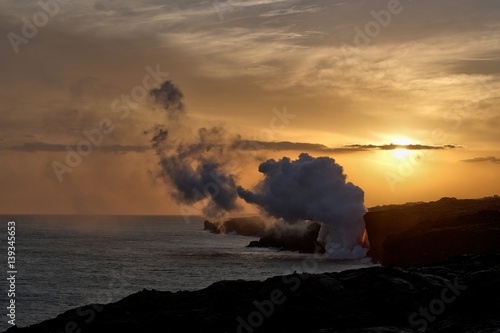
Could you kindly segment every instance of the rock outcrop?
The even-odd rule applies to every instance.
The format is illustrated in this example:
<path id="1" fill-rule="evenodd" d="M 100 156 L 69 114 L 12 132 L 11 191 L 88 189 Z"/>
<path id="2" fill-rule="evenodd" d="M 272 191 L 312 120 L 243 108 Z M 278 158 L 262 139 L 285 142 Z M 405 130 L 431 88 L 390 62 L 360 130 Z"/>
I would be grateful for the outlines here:
<path id="1" fill-rule="evenodd" d="M 304 253 L 324 253 L 324 246 L 317 241 L 318 236 L 321 225 L 315 222 L 302 222 L 291 226 L 283 222 L 267 223 L 259 217 L 244 217 L 242 218 L 233 218 L 220 222 L 204 221 L 204 229 L 214 233 L 235 233 L 239 235 L 255 237 L 260 237 L 260 239 L 249 243 L 248 247 L 261 247 L 274 248 L 285 251 L 294 251 Z"/>
<path id="2" fill-rule="evenodd" d="M 500 328 L 500 256 L 494 255 L 457 257 L 438 264 L 401 269 L 386 267 L 374 267 L 337 273 L 311 274 L 304 273 L 273 277 L 263 281 L 221 281 L 199 291 L 164 292 L 146 289 L 114 303 L 105 305 L 90 305 L 68 311 L 50 320 L 25 328 L 10 328 L 7 333 L 90 332 L 94 333 L 115 332 L 129 333 L 186 332 L 233 332 L 237 333 L 270 332 L 346 333 L 383 332 L 495 332 Z"/>
<path id="3" fill-rule="evenodd" d="M 372 209 L 364 216 L 370 244 L 370 249 L 368 254 L 372 259 L 385 265 L 393 264 L 400 266 L 431 262 L 462 254 L 500 253 L 500 243 L 494 240 L 500 239 L 500 197 L 490 197 L 482 199 L 470 199 L 460 200 L 453 198 L 443 198 L 435 202 L 400 205 L 394 205 Z"/>

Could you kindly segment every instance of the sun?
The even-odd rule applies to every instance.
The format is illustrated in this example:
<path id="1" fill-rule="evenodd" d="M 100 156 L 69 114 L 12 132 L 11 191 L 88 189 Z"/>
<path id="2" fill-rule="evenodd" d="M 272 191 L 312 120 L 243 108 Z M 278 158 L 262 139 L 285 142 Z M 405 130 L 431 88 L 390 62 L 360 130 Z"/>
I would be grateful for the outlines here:
<path id="1" fill-rule="evenodd" d="M 393 152 L 394 157 L 398 159 L 403 159 L 407 157 L 412 153 L 411 150 L 410 150 L 403 148 L 395 148 Z M 405 146 L 413 144 L 413 141 L 410 139 L 402 137 L 396 137 L 391 140 L 391 143 L 398 145 L 403 145 Z"/>
<path id="2" fill-rule="evenodd" d="M 393 151 L 394 158 L 395 157 L 398 159 L 403 159 L 410 155 L 411 153 L 411 151 L 407 149 L 402 148 L 398 148 Z"/>

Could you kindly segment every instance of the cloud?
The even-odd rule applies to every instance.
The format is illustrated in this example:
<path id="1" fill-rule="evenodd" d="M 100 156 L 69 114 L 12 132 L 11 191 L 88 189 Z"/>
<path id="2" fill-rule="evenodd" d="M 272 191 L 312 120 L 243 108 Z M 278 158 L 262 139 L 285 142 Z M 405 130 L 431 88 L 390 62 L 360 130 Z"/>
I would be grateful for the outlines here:
<path id="1" fill-rule="evenodd" d="M 410 144 L 406 145 L 396 144 L 390 144 L 377 145 L 371 144 L 355 144 L 347 145 L 344 147 L 355 149 L 354 148 L 367 150 L 371 149 L 388 150 L 402 149 L 413 150 L 431 150 L 454 149 L 460 149 L 464 147 L 460 145 L 449 144 L 441 145 L 432 145 Z"/>
<path id="2" fill-rule="evenodd" d="M 485 162 L 500 163 L 500 158 L 499 158 L 492 156 L 489 156 L 485 157 L 479 157 L 468 159 L 462 160 L 462 162 L 474 163 L 481 162 Z"/>
<path id="3" fill-rule="evenodd" d="M 309 6 L 311 7 L 299 8 L 293 7 L 268 11 L 260 15 L 260 17 L 271 17 L 287 15 L 298 14 L 310 13 L 314 13 L 320 10 L 322 8 L 318 6 Z"/>
<path id="4" fill-rule="evenodd" d="M 168 118 L 173 120 L 178 119 L 178 117 L 184 114 L 183 94 L 175 84 L 171 81 L 167 80 L 158 88 L 151 89 L 150 94 L 154 97 L 156 101 L 168 114 Z"/>
<path id="5" fill-rule="evenodd" d="M 421 127 L 437 125 L 427 123 L 441 121 L 437 126 L 442 126 L 442 114 L 455 103 L 466 102 L 480 82 L 491 80 L 492 92 L 498 87 L 493 73 L 486 73 L 498 56 L 494 53 L 498 48 L 497 19 L 499 10 L 496 6 L 465 1 L 445 1 L 432 5 L 435 10 L 428 12 L 429 1 L 407 4 L 404 11 L 366 47 L 341 48 L 343 42 L 353 45 L 356 26 L 362 28 L 371 19 L 370 10 L 382 10 L 381 2 L 352 1 L 339 6 L 339 1 L 318 1 L 314 5 L 322 10 L 316 11 L 309 1 L 219 1 L 227 4 L 222 23 L 212 2 L 186 1 L 181 2 L 146 0 L 139 9 L 133 1 L 121 1 L 98 1 L 87 4 L 73 2 L 64 7 L 64 15 L 58 15 L 50 25 L 51 29 L 93 35 L 100 31 L 99 36 L 126 35 L 127 47 L 143 39 L 149 40 L 146 45 L 134 46 L 137 56 L 150 50 L 155 54 L 165 54 L 162 48 L 167 47 L 169 56 L 162 57 L 172 63 L 167 69 L 180 72 L 180 65 L 171 59 L 180 58 L 190 69 L 183 68 L 182 77 L 206 85 L 202 91 L 215 100 L 218 91 L 227 91 L 226 95 L 232 94 L 242 108 L 251 104 L 258 111 L 257 101 L 241 104 L 241 91 L 248 95 L 250 82 L 278 99 L 300 107 L 294 96 L 299 96 L 302 101 L 315 97 L 319 105 L 313 105 L 322 120 L 316 126 L 332 126 L 337 133 L 355 136 L 364 131 L 368 124 L 384 128 L 383 122 L 373 123 L 369 117 L 381 119 L 380 114 L 394 117 L 391 126 L 407 122 L 400 115 L 403 109 L 410 117 L 423 114 L 416 125 Z M 20 30 L 18 17 L 38 8 L 36 4 L 26 10 L 25 4 L 9 0 L 0 8 L 15 21 L 13 31 Z M 191 94 L 190 104 L 202 103 L 205 111 L 214 108 L 192 92 L 196 84 L 190 83 L 185 90 Z M 356 130 L 336 115 L 348 113 L 347 118 L 357 120 Z M 104 49 L 114 50 L 111 46 L 104 48 L 99 44 L 82 47 L 94 53 Z M 40 45 L 44 43 L 53 49 L 53 45 L 42 39 L 53 32 L 48 30 L 36 37 Z M 485 123 L 481 132 L 493 136 L 496 128 Z M 480 20 L 468 19 L 471 10 L 477 11 Z M 217 105 L 217 112 L 229 112 L 227 106 Z M 98 54 L 99 59 L 114 59 L 110 54 Z M 53 76 L 58 70 L 52 70 L 41 77 Z M 173 49 L 190 57 L 173 55 Z M 61 59 L 72 59 L 72 54 L 64 54 Z M 34 49 L 35 43 L 30 43 L 25 49 Z M 303 125 L 309 125 L 314 120 L 305 120 Z M 328 122 L 333 119 L 337 120 L 333 126 Z M 461 131 L 461 135 L 466 136 L 469 131 Z M 18 69 L 11 77 L 18 77 Z M 70 68 L 81 68 L 75 64 Z M 89 55 L 82 52 L 82 58 Z M 108 40 L 103 45 L 111 45 Z M 491 78 L 482 77 L 489 74 Z"/>
<path id="6" fill-rule="evenodd" d="M 456 69 L 457 73 L 474 74 L 488 75 L 495 74 L 500 74 L 500 59 L 489 60 L 488 58 L 484 60 L 463 60 L 457 63 Z"/>
<path id="7" fill-rule="evenodd" d="M 11 146 L 0 148 L 0 150 L 5 150 L 23 152 L 64 152 L 68 151 L 68 148 L 75 151 L 79 148 L 73 145 L 56 144 L 39 142 L 32 142 L 30 143 L 25 143 L 21 145 Z M 138 145 L 124 145 L 114 144 L 112 145 L 91 146 L 93 150 L 102 152 L 107 153 L 118 153 L 137 152 L 141 153 L 146 151 L 150 149 L 150 147 Z"/>
<path id="8" fill-rule="evenodd" d="M 288 141 L 272 142 L 268 141 L 248 140 L 240 140 L 233 143 L 232 148 L 240 150 L 261 150 L 284 151 L 301 151 L 329 153 L 343 153 L 350 152 L 363 151 L 368 150 L 364 148 L 350 147 L 346 147 L 332 148 L 322 144 L 316 143 L 312 143 L 292 142 Z"/>
<path id="9" fill-rule="evenodd" d="M 328 153 L 342 153 L 359 152 L 373 150 L 393 150 L 397 149 L 418 150 L 432 150 L 455 149 L 460 149 L 464 146 L 451 144 L 439 145 L 432 145 L 410 144 L 406 145 L 392 144 L 385 144 L 381 145 L 371 144 L 355 144 L 345 145 L 341 147 L 329 147 L 325 145 L 317 143 L 313 143 L 291 142 L 287 141 L 275 142 L 260 141 L 254 140 L 240 140 L 233 143 L 232 148 L 242 150 L 262 150 L 285 151 L 302 151 Z"/>
<path id="10" fill-rule="evenodd" d="M 431 150 L 454 149 L 464 148 L 462 146 L 449 144 L 445 145 L 401 145 L 389 144 L 383 145 L 363 144 L 357 144 L 347 145 L 340 147 L 329 147 L 325 145 L 317 143 L 310 143 L 283 141 L 275 142 L 270 141 L 248 140 L 236 140 L 228 147 L 232 150 L 251 151 L 251 150 L 292 151 L 330 153 L 350 153 L 367 151 L 372 150 L 392 150 L 397 149 L 420 150 Z M 93 146 L 93 150 L 108 153 L 146 152 L 152 148 L 155 149 L 159 148 L 166 139 L 168 135 L 168 131 L 162 128 L 155 128 L 152 133 L 146 132 L 144 134 L 152 134 L 151 146 L 139 145 L 122 145 L 118 144 Z M 68 149 L 75 150 L 79 148 L 75 145 L 57 144 L 41 142 L 25 142 L 24 144 L 0 147 L 0 150 L 7 151 L 30 152 L 66 152 Z M 225 148 L 226 144 L 222 142 L 219 144 L 215 143 L 211 143 L 211 147 L 221 149 Z M 196 145 L 192 145 L 189 149 L 200 148 Z M 495 157 L 488 157 L 489 160 Z"/>

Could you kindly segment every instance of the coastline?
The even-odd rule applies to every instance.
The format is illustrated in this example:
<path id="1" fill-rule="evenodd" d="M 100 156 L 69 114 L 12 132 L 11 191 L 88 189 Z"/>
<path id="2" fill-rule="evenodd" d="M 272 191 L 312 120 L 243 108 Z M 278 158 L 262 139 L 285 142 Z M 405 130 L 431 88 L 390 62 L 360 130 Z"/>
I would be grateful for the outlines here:
<path id="1" fill-rule="evenodd" d="M 298 273 L 270 278 L 264 281 L 219 281 L 202 290 L 170 292 L 146 290 L 133 294 L 117 302 L 104 305 L 89 305 L 67 311 L 53 319 L 24 328 L 12 327 L 5 332 L 38 332 L 182 332 L 351 332 L 417 332 L 425 329 L 429 332 L 454 331 L 462 327 L 464 332 L 473 332 L 500 327 L 500 287 L 500 255 L 476 255 L 455 257 L 439 263 L 404 268 L 384 267 L 375 267 L 332 273 L 314 274 Z"/>

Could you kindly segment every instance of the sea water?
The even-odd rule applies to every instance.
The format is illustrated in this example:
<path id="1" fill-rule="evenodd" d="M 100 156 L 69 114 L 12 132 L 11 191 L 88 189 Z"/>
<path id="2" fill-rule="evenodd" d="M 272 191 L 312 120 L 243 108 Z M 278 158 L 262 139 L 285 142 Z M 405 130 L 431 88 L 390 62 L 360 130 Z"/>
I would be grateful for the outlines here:
<path id="1" fill-rule="evenodd" d="M 34 215 L 26 216 L 0 216 L 2 263 L 4 276 L 0 298 L 1 308 L 6 309 L 9 301 L 7 294 L 7 221 L 16 221 L 16 324 L 22 327 L 50 319 L 67 310 L 89 304 L 104 304 L 117 301 L 126 296 L 146 288 L 164 291 L 194 290 L 204 288 L 217 281 L 238 279 L 253 280 L 263 280 L 269 277 L 297 272 L 321 273 L 366 267 L 372 264 L 367 260 L 346 261 L 329 259 L 323 256 L 282 251 L 264 248 L 247 248 L 248 243 L 256 238 L 233 235 L 214 234 L 203 230 L 203 218 L 192 217 L 187 220 L 180 216 L 60 216 Z M 2 317 L 0 331 L 8 328 L 6 312 Z"/>

